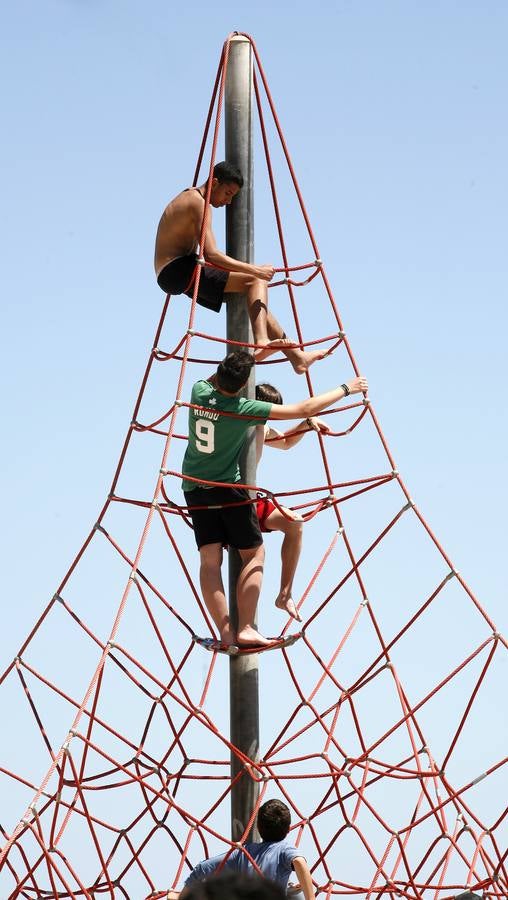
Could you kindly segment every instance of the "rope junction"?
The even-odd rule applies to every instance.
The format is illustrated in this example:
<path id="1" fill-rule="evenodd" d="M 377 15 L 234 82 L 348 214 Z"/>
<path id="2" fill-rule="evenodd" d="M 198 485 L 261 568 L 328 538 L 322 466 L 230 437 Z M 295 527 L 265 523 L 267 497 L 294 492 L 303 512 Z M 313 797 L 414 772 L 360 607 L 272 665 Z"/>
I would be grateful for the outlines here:
<path id="1" fill-rule="evenodd" d="M 237 847 L 226 835 L 231 791 L 230 752 L 245 765 L 238 777 L 259 782 L 259 800 L 244 831 L 247 836 L 260 804 L 269 796 L 281 796 L 292 809 L 291 839 L 307 858 L 319 898 L 447 900 L 468 887 L 491 899 L 508 897 L 506 779 L 508 758 L 501 756 L 496 709 L 497 671 L 507 643 L 453 565 L 410 496 L 393 459 L 369 399 L 326 411 L 331 422 L 344 422 L 328 433 L 308 436 L 305 470 L 314 481 L 293 491 L 248 485 L 277 504 L 287 497 L 321 535 L 297 606 L 304 619 L 300 635 L 290 634 L 291 619 L 282 630 L 283 646 L 263 660 L 271 685 L 263 708 L 261 760 L 251 760 L 229 742 L 223 664 L 212 644 L 210 656 L 196 642 L 197 633 L 216 637 L 192 573 L 198 567 L 186 507 L 181 504 L 178 458 L 182 445 L 189 367 L 218 361 L 191 355 L 198 340 L 208 345 L 237 343 L 195 329 L 198 264 L 187 328 L 171 351 L 161 349 L 172 300 L 167 296 L 111 488 L 98 518 L 56 592 L 0 680 L 0 694 L 17 702 L 18 719 L 3 741 L 0 781 L 2 786 L 0 896 L 13 898 L 163 898 L 201 858 Z M 254 87 L 262 144 L 282 261 L 276 303 L 287 301 L 300 348 L 329 343 L 335 356 L 318 364 L 358 370 L 322 262 L 256 47 L 251 40 L 255 60 Z M 298 202 L 314 262 L 291 264 L 269 146 L 265 109 L 276 132 Z M 230 39 L 226 40 L 219 63 L 194 179 L 196 185 L 210 140 L 210 174 L 216 158 Z M 311 283 L 330 322 L 329 334 L 306 342 L 303 335 L 304 288 Z M 131 459 L 142 441 L 158 454 L 149 487 L 132 473 Z M 354 463 L 361 441 L 374 443 L 384 459 L 376 474 L 358 476 Z M 154 415 L 147 388 L 158 369 L 174 398 Z M 54 634 L 54 653 L 48 654 L 42 638 Z M 303 381 L 314 394 L 308 370 Z M 348 457 L 348 441 L 357 441 Z"/>

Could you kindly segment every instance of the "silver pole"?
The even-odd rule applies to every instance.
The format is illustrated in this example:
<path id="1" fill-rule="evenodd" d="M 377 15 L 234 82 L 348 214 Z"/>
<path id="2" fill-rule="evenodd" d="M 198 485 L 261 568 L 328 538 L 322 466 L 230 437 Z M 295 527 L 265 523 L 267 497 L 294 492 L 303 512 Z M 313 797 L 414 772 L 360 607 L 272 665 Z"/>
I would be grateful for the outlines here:
<path id="1" fill-rule="evenodd" d="M 253 204 L 252 101 L 252 50 L 250 41 L 238 35 L 231 40 L 225 92 L 225 132 L 226 160 L 238 166 L 244 176 L 244 186 L 226 212 L 226 253 L 244 262 L 252 262 L 254 246 Z M 256 762 L 259 758 L 259 717 L 258 654 L 250 654 L 230 659 L 230 737 L 232 744 Z M 248 821 L 259 793 L 258 783 L 254 782 L 233 752 L 231 758 L 231 778 L 244 773 L 231 791 L 231 834 L 234 841 L 240 838 Z M 252 343 L 252 335 L 245 297 L 231 294 L 227 310 L 227 338 Z M 256 479 L 256 468 L 254 428 L 241 461 L 241 477 L 244 482 L 254 484 Z M 239 553 L 229 550 L 229 602 L 231 615 L 236 622 L 236 588 L 240 565 Z M 255 377 L 253 372 L 248 385 L 247 397 L 254 397 Z M 251 833 L 251 838 L 256 839 L 257 833 Z"/>

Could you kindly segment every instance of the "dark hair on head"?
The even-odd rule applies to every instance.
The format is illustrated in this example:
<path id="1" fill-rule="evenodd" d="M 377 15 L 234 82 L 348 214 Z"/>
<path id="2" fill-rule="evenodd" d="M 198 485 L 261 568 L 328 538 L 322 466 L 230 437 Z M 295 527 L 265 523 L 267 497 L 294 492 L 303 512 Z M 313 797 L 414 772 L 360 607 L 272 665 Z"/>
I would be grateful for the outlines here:
<path id="1" fill-rule="evenodd" d="M 456 896 L 454 900 L 482 900 L 481 896 L 468 890 Z"/>
<path id="2" fill-rule="evenodd" d="M 217 384 L 220 389 L 232 394 L 236 393 L 246 384 L 255 361 L 253 355 L 248 352 L 240 349 L 229 354 L 222 360 L 217 369 Z"/>
<path id="3" fill-rule="evenodd" d="M 257 818 L 257 826 L 261 837 L 263 841 L 277 842 L 282 840 L 287 836 L 290 826 L 291 820 L 291 816 L 289 808 L 285 803 L 279 800 L 269 800 L 260 807 Z"/>
<path id="4" fill-rule="evenodd" d="M 236 183 L 241 190 L 243 186 L 244 181 L 242 173 L 238 167 L 226 161 L 222 161 L 215 165 L 213 171 L 213 177 L 217 179 L 220 184 L 229 183 Z"/>
<path id="5" fill-rule="evenodd" d="M 256 400 L 268 402 L 274 404 L 283 404 L 283 399 L 279 390 L 274 386 L 267 383 L 263 383 L 258 385 L 257 383 L 255 391 Z"/>
<path id="6" fill-rule="evenodd" d="M 231 869 L 225 869 L 216 875 L 212 875 L 204 881 L 194 882 L 186 888 L 182 894 L 188 900 L 286 900 L 286 893 L 278 884 L 256 876 L 251 876 L 237 872 Z"/>

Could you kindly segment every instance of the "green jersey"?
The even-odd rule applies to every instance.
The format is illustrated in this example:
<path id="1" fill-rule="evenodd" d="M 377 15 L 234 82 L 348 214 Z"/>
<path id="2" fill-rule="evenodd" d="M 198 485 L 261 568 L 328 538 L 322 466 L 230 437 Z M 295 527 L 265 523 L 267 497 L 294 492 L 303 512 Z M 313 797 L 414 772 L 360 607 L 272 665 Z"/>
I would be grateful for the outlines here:
<path id="1" fill-rule="evenodd" d="M 183 462 L 183 474 L 197 479 L 232 484 L 240 481 L 239 457 L 246 440 L 249 428 L 264 423 L 270 415 L 272 404 L 264 401 L 250 400 L 238 396 L 228 397 L 216 390 L 209 381 L 201 380 L 194 384 L 190 402 L 205 409 L 189 409 L 188 443 Z M 184 479 L 182 485 L 184 491 L 190 491 L 202 485 Z M 220 415 L 220 411 L 235 415 Z"/>

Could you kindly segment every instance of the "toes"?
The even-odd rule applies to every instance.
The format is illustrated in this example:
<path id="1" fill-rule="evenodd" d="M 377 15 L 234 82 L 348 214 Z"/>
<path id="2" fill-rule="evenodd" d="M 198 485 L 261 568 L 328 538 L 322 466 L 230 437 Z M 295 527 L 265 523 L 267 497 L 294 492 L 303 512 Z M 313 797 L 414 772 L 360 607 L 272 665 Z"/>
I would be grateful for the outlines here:
<path id="1" fill-rule="evenodd" d="M 300 622 L 302 621 L 300 614 L 292 598 L 287 599 L 289 600 L 283 601 L 276 601 L 275 606 L 279 609 L 285 612 L 292 618 Z"/>

